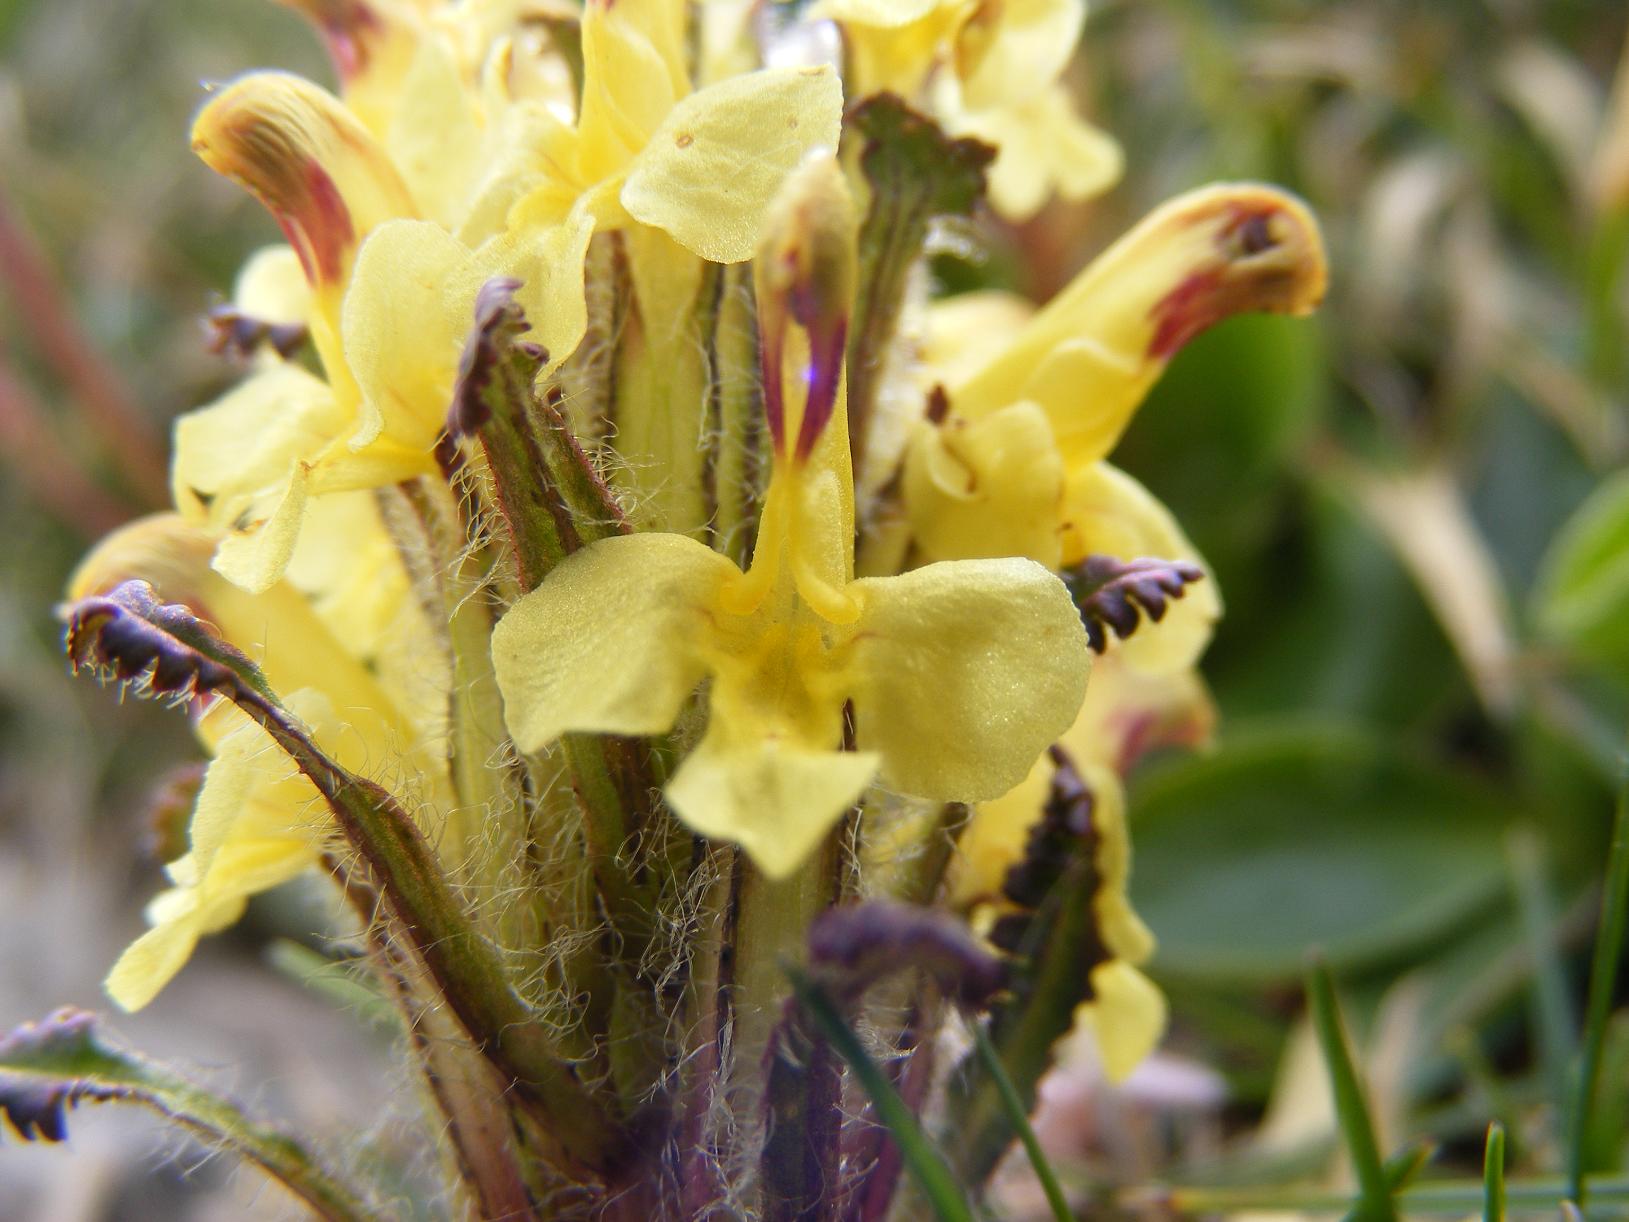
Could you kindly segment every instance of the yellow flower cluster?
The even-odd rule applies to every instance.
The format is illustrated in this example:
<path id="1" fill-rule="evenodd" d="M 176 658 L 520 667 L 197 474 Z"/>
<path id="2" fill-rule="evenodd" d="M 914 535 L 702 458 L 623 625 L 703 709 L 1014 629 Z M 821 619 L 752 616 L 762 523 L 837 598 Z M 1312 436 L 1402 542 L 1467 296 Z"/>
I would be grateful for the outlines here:
<path id="1" fill-rule="evenodd" d="M 1117 146 L 1079 117 L 1062 77 L 1085 20 L 1080 0 L 826 0 L 798 9 L 671 0 L 590 0 L 580 11 L 535 0 L 291 0 L 325 33 L 341 76 L 340 95 L 279 72 L 252 73 L 213 93 L 197 117 L 192 141 L 202 160 L 258 197 L 287 239 L 246 263 L 233 303 L 247 317 L 305 328 L 307 352 L 260 349 L 239 386 L 176 424 L 172 514 L 135 524 L 105 540 L 73 579 L 76 598 L 138 576 L 196 609 L 257 663 L 325 752 L 401 795 L 452 875 L 496 878 L 479 858 L 536 840 L 540 794 L 565 778 L 552 747 L 565 735 L 655 736 L 675 758 L 659 805 L 698 836 L 739 846 L 767 879 L 794 876 L 857 806 L 860 838 L 908 849 L 908 830 L 944 803 L 984 803 L 961 840 L 945 894 L 963 909 L 994 903 L 1047 794 L 1046 747 L 1061 740 L 1096 794 L 1101 936 L 1112 958 L 1093 970 L 1089 1011 L 1113 1074 L 1125 1074 L 1159 1037 L 1163 1003 L 1138 972 L 1153 944 L 1125 898 L 1130 859 L 1119 777 L 1150 743 L 1203 740 L 1212 715 L 1195 667 L 1221 606 L 1208 580 L 1098 659 L 1088 689 L 1088 638 L 1062 574 L 1094 555 L 1199 560 L 1167 510 L 1106 458 L 1165 363 L 1194 333 L 1239 310 L 1308 311 L 1323 292 L 1317 229 L 1296 201 L 1262 186 L 1210 186 L 1163 206 L 1042 307 L 997 292 L 903 303 L 873 437 L 857 498 L 845 368 L 868 269 L 856 251 L 875 191 L 851 153 L 844 109 L 888 90 L 945 132 L 991 143 L 988 200 L 1009 221 L 1106 189 L 1119 173 Z M 256 727 L 223 703 L 197 719 L 210 763 L 184 856 L 107 986 L 121 1006 L 144 1006 L 183 964 L 199 937 L 235 921 L 249 896 L 323 862 L 333 847 L 317 791 Z M 480 291 L 497 277 L 512 283 L 536 345 L 536 401 L 556 407 L 618 510 L 618 522 L 531 583 L 516 581 L 495 469 L 447 429 Z M 425 554 L 438 510 L 472 527 L 450 555 Z M 527 785 L 506 782 L 516 753 L 533 761 Z"/>

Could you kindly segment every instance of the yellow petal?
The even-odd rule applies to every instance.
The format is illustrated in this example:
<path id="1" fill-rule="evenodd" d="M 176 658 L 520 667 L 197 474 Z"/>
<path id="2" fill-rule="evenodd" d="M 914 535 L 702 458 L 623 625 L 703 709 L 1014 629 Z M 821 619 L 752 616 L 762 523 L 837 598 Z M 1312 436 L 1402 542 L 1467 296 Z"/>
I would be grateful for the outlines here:
<path id="1" fill-rule="evenodd" d="M 1016 403 L 986 417 L 972 420 L 953 415 L 940 426 L 921 424 L 910 440 L 904 471 L 905 503 L 917 545 L 929 560 L 1021 556 L 1055 569 L 1060 559 L 1060 519 L 1066 475 L 1045 413 L 1033 403 Z"/>
<path id="2" fill-rule="evenodd" d="M 399 755 L 415 736 L 396 715 L 392 700 L 371 672 L 343 647 L 303 596 L 285 581 L 257 594 L 249 594 L 211 569 L 216 537 L 170 513 L 136 520 L 109 535 L 82 561 L 69 583 L 68 596 L 75 599 L 105 592 L 121 582 L 138 577 L 152 582 L 162 600 L 186 604 L 258 665 L 275 691 L 291 694 L 305 688 L 319 689 L 335 707 L 346 709 L 346 724 L 368 743 L 358 764 L 376 768 Z"/>
<path id="3" fill-rule="evenodd" d="M 1001 796 L 978 804 L 958 842 L 950 889 L 952 902 L 959 907 L 1001 901 L 1006 873 L 1023 858 L 1030 830 L 1040 818 L 1052 786 L 1055 768 L 1049 756 L 1038 758 L 1023 781 Z M 1092 795 L 1094 818 L 1104 809 L 1124 827 L 1123 819 L 1114 812 L 1123 811 L 1125 796 L 1119 776 L 1091 756 L 1071 752 L 1071 760 Z M 1099 663 L 1094 668 L 1086 699 L 1089 705 L 1098 684 Z M 1077 730 L 1073 727 L 1062 739 L 1070 747 Z"/>
<path id="4" fill-rule="evenodd" d="M 1004 348 L 1015 340 L 1036 310 L 1032 302 L 1016 294 L 997 290 L 982 290 L 948 297 L 928 304 L 922 344 L 922 360 L 930 380 L 953 386 L 966 380 L 982 366 L 1000 355 Z"/>
<path id="5" fill-rule="evenodd" d="M 1157 1047 L 1166 1027 L 1168 1011 L 1164 995 L 1148 978 L 1135 968 L 1121 961 L 1111 960 L 1096 966 L 1089 975 L 1094 999 L 1077 1008 L 1075 1021 L 1089 1029 L 1095 1037 L 1106 1075 L 1111 1082 L 1120 1083 Z"/>
<path id="6" fill-rule="evenodd" d="M 1080 766 L 1099 765 L 1123 777 L 1145 753 L 1164 748 L 1198 748 L 1208 744 L 1214 732 L 1217 716 L 1213 700 L 1195 668 L 1156 672 L 1131 667 L 1120 650 L 1112 648 L 1103 656 L 1095 659 L 1087 695 L 1078 719 L 1060 741 Z"/>
<path id="7" fill-rule="evenodd" d="M 1092 824 L 1095 840 L 1093 860 L 1097 876 L 1097 890 L 1093 906 L 1101 943 L 1105 950 L 1116 959 L 1139 966 L 1152 958 L 1156 946 L 1153 936 L 1131 906 L 1129 900 L 1132 848 L 1126 820 L 1125 789 L 1104 769 L 1083 769 L 1082 774 L 1093 787 Z"/>
<path id="8" fill-rule="evenodd" d="M 1085 0 L 1004 0 L 1002 4 L 978 6 L 959 31 L 956 42 L 956 58 L 965 104 L 974 110 L 1016 103 L 1053 83 L 1073 56 L 1085 21 Z"/>
<path id="9" fill-rule="evenodd" d="M 421 40 L 399 86 L 388 128 L 383 133 L 384 144 L 422 214 L 452 226 L 461 222 L 483 167 L 483 134 L 473 98 L 448 47 L 439 38 L 428 37 Z"/>
<path id="10" fill-rule="evenodd" d="M 346 417 L 326 384 L 293 365 L 277 362 L 251 376 L 211 406 L 184 415 L 176 421 L 171 493 L 183 515 L 223 535 L 224 564 L 247 589 L 263 590 L 281 575 L 299 530 L 309 468 L 346 428 Z"/>
<path id="11" fill-rule="evenodd" d="M 716 262 L 738 262 L 750 258 L 758 246 L 767 208 L 782 182 L 812 148 L 837 146 L 842 110 L 842 83 L 828 67 L 768 69 L 720 82 L 678 101 L 632 164 L 619 198 L 635 220 L 663 229 L 690 251 Z"/>
<path id="12" fill-rule="evenodd" d="M 342 92 L 347 105 L 377 137 L 383 137 L 398 103 L 404 101 L 404 78 L 412 62 L 419 35 L 412 0 L 278 0 L 306 16 L 323 37 L 342 82 Z"/>
<path id="13" fill-rule="evenodd" d="M 568 730 L 638 735 L 666 732 L 705 673 L 694 642 L 711 631 L 708 611 L 722 583 L 739 572 L 728 560 L 686 536 L 646 533 L 605 539 L 569 557 L 536 589 L 519 600 L 495 627 L 492 640 L 494 670 L 504 699 L 506 721 L 516 743 L 523 751 L 536 751 Z"/>
<path id="14" fill-rule="evenodd" d="M 884 28 L 896 28 L 919 20 L 941 7 L 948 7 L 943 0 L 823 0 L 819 7 L 819 14 L 845 24 L 851 23 Z"/>
<path id="15" fill-rule="evenodd" d="M 155 926 L 129 946 L 116 963 L 103 984 L 109 996 L 122 1009 L 133 1012 L 147 1005 L 186 963 L 201 936 L 227 927 L 241 916 L 248 897 L 298 876 L 317 862 L 317 854 L 310 846 L 293 841 L 256 842 L 233 846 L 221 854 L 214 869 L 199 882 L 161 894 L 149 908 L 148 916 Z"/>
<path id="16" fill-rule="evenodd" d="M 233 303 L 243 314 L 258 320 L 275 324 L 304 324 L 310 315 L 312 295 L 300 265 L 297 253 L 289 246 L 280 244 L 263 248 L 253 253 L 241 268 L 234 287 Z"/>
<path id="17" fill-rule="evenodd" d="M 689 86 L 683 64 L 682 37 L 683 7 L 672 0 L 598 0 L 586 6 L 582 24 L 584 86 L 575 142 L 578 183 L 582 187 L 620 173 L 644 145 Z"/>
<path id="18" fill-rule="evenodd" d="M 342 284 L 357 245 L 370 229 L 390 217 L 414 215 L 413 203 L 392 164 L 368 132 L 337 98 L 307 81 L 285 72 L 256 72 L 243 77 L 212 97 L 194 120 L 192 148 L 213 169 L 253 192 L 283 228 L 314 286 Z"/>
<path id="19" fill-rule="evenodd" d="M 749 727 L 742 736 L 715 712 L 707 733 L 666 787 L 666 798 L 686 825 L 703 836 L 734 841 L 744 849 L 757 867 L 772 880 L 786 877 L 802 864 L 864 791 L 877 769 L 877 755 L 867 752 L 851 753 L 809 749 L 796 743 L 752 736 Z"/>
<path id="20" fill-rule="evenodd" d="M 125 1012 L 134 1012 L 146 1006 L 180 970 L 190 957 L 201 933 L 198 922 L 178 913 L 174 918 L 157 925 L 142 935 L 125 950 L 104 981 L 104 988 L 110 998 Z M 188 902 L 196 904 L 196 898 L 188 894 Z"/>
<path id="21" fill-rule="evenodd" d="M 1053 573 L 1026 559 L 943 561 L 896 577 L 862 579 L 852 588 L 865 600 L 849 668 L 859 747 L 881 753 L 883 782 L 908 793 L 941 800 L 976 801 L 999 796 L 1022 781 L 1041 752 L 1073 723 L 1085 693 L 1089 654 L 1079 616 L 1064 586 Z"/>
<path id="22" fill-rule="evenodd" d="M 559 225 L 524 230 L 497 238 L 477 248 L 476 257 L 481 282 L 494 275 L 511 275 L 523 281 L 516 297 L 533 329 L 527 338 L 543 345 L 549 358 L 543 369 L 544 374 L 556 368 L 575 352 L 587 327 L 584 261 L 594 227 L 590 217 L 578 213 Z"/>
<path id="23" fill-rule="evenodd" d="M 230 581 L 249 592 L 257 593 L 266 590 L 281 578 L 292 557 L 304 517 L 309 479 L 309 467 L 296 460 L 290 467 L 279 498 L 275 502 L 261 504 L 264 514 L 237 520 L 231 532 L 221 539 L 214 561 L 215 568 Z"/>
<path id="24" fill-rule="evenodd" d="M 1010 220 L 1031 218 L 1053 195 L 1075 202 L 1099 195 L 1113 186 L 1123 172 L 1123 155 L 1117 141 L 1079 117 L 1066 90 L 1057 85 L 1029 99 L 1000 108 L 956 113 L 949 123 L 957 136 L 971 136 L 995 145 L 999 153 L 987 172 L 989 194 L 996 211 Z"/>
<path id="25" fill-rule="evenodd" d="M 1129 559 L 1148 556 L 1204 563 L 1167 508 L 1138 482 L 1107 463 L 1095 463 L 1070 472 L 1066 485 L 1063 512 L 1064 564 L 1075 564 L 1094 552 Z M 1149 673 L 1171 673 L 1194 665 L 1208 644 L 1222 611 L 1220 592 L 1209 570 L 1204 579 L 1187 587 L 1182 598 L 1171 600 L 1161 621 L 1144 621 L 1130 637 L 1112 642 L 1109 650 L 1121 654 L 1128 665 Z"/>
<path id="26" fill-rule="evenodd" d="M 851 95 L 856 98 L 887 90 L 913 102 L 934 68 L 943 61 L 947 41 L 963 17 L 967 6 L 952 0 L 829 0 L 818 11 L 837 20 L 843 28 L 845 52 L 845 83 Z"/>
<path id="27" fill-rule="evenodd" d="M 362 396 L 357 428 L 349 443 L 359 449 L 384 434 L 421 454 L 424 473 L 434 471 L 433 445 L 445 422 L 463 342 L 472 324 L 476 289 L 471 251 L 437 224 L 423 221 L 395 220 L 379 226 L 363 244 L 344 305 L 342 326 L 346 356 Z"/>
<path id="28" fill-rule="evenodd" d="M 294 841 L 311 849 L 318 842 L 318 830 L 326 824 L 328 813 L 314 785 L 275 744 L 265 730 L 244 716 L 230 718 L 230 727 L 214 746 L 214 755 L 200 787 L 189 830 L 191 868 L 207 880 L 218 856 L 230 843 L 272 839 Z M 290 694 L 284 703 L 330 750 L 344 735 L 338 732 L 339 718 L 330 700 L 312 688 Z"/>
<path id="29" fill-rule="evenodd" d="M 971 376 L 949 388 L 953 410 L 968 416 L 986 415 L 1018 399 L 1034 400 L 1046 410 L 1067 460 L 1090 462 L 1108 453 L 1169 358 L 1193 336 L 1218 321 L 1242 310 L 1307 314 L 1322 298 L 1327 271 L 1317 225 L 1299 200 L 1273 188 L 1244 184 L 1211 186 L 1189 193 L 1163 205 L 1101 256 L 1034 317 L 1017 340 Z"/>
<path id="30" fill-rule="evenodd" d="M 957 843 L 949 884 L 950 903 L 959 908 L 1000 901 L 1007 872 L 1022 859 L 1030 828 L 1037 822 L 1050 790 L 1054 768 L 1050 758 L 1042 757 L 1035 761 L 1024 779 L 1006 793 L 976 805 Z M 1101 793 L 1100 777 L 1085 768 L 1081 769 L 1096 799 Z M 1118 781 L 1111 776 L 1108 781 L 1118 789 Z M 1095 679 L 1088 687 L 1088 694 L 1095 686 Z"/>

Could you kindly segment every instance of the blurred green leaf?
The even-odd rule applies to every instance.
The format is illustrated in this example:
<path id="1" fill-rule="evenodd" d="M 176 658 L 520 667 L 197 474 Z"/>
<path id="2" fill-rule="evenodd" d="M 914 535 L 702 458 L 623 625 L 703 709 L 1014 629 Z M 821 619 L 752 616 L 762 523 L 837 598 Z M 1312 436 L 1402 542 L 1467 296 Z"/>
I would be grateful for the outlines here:
<path id="1" fill-rule="evenodd" d="M 1136 853 L 1132 899 L 1161 941 L 1156 971 L 1186 976 L 1266 981 L 1298 975 L 1308 949 L 1321 946 L 1331 964 L 1346 970 L 1398 958 L 1446 932 L 1497 897 L 1505 883 L 1501 839 L 1512 812 L 1502 797 L 1470 779 L 1413 758 L 1359 731 L 1317 725 L 1238 735 L 1210 756 L 1173 763 L 1142 780 L 1132 804 Z"/>
<path id="2" fill-rule="evenodd" d="M 1535 619 L 1541 633 L 1586 657 L 1613 662 L 1629 661 L 1629 472 L 1621 472 L 1604 482 L 1565 524 L 1551 546 L 1535 596 Z"/>
<path id="3" fill-rule="evenodd" d="M 1382 725 L 1400 733 L 1474 705 L 1474 698 L 1441 629 L 1391 549 L 1355 510 L 1331 491 L 1313 485 L 1291 515 L 1277 509 L 1279 537 L 1262 539 L 1235 581 L 1217 571 L 1227 610 L 1205 668 L 1215 683 L 1224 721 L 1294 709 Z"/>
<path id="4" fill-rule="evenodd" d="M 1382 1164 L 1363 1082 L 1352 1060 L 1351 1045 L 1328 966 L 1321 958 L 1314 964 L 1307 985 L 1314 1026 L 1330 1080 L 1337 1123 L 1359 1184 L 1360 1198 L 1346 1216 L 1349 1222 L 1387 1222 L 1397 1217 L 1386 1167 Z"/>

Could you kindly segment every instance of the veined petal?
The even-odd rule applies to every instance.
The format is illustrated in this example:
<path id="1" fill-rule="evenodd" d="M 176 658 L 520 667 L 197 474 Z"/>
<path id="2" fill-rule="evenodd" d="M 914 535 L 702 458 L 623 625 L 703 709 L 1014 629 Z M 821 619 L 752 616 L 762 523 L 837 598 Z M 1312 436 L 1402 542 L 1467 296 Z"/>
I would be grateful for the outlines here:
<path id="1" fill-rule="evenodd" d="M 722 583 L 739 572 L 730 561 L 684 535 L 646 533 L 609 538 L 588 546 L 559 565 L 538 588 L 521 598 L 495 627 L 492 640 L 494 671 L 503 695 L 508 728 L 521 750 L 536 751 L 568 730 L 637 735 L 666 732 L 706 672 L 696 642 L 714 631 L 709 612 Z"/>
<path id="2" fill-rule="evenodd" d="M 1058 577 L 1038 564 L 1021 558 L 941 562 L 894 577 L 862 579 L 851 588 L 864 599 L 847 673 L 854 703 L 858 745 L 882 754 L 882 781 L 905 792 L 941 800 L 976 801 L 999 796 L 1022 781 L 1042 751 L 1074 721 L 1085 693 L 1090 654 L 1077 611 Z"/>
<path id="3" fill-rule="evenodd" d="M 1181 196 L 1158 209 L 1089 266 L 1035 316 L 1015 343 L 949 391 L 953 411 L 970 416 L 982 416 L 1023 397 L 1045 408 L 1065 456 L 1073 462 L 1092 461 L 1108 453 L 1169 358 L 1192 337 L 1223 318 L 1249 310 L 1304 315 L 1320 303 L 1326 280 L 1325 254 L 1316 224 L 1299 199 L 1269 187 L 1242 184 L 1210 186 Z"/>
<path id="4" fill-rule="evenodd" d="M 1163 994 L 1143 973 L 1124 961 L 1109 960 L 1091 969 L 1090 978 L 1093 999 L 1076 1008 L 1076 1023 L 1087 1027 L 1095 1037 L 1105 1074 L 1111 1082 L 1120 1083 L 1158 1046 L 1167 1024 L 1168 1008 Z"/>
<path id="5" fill-rule="evenodd" d="M 245 187 L 273 214 L 299 256 L 313 287 L 342 285 L 357 246 L 369 230 L 390 217 L 414 215 L 413 203 L 389 159 L 358 120 L 336 98 L 312 83 L 287 73 L 257 72 L 241 78 L 214 96 L 199 113 L 192 130 L 192 148 L 213 169 Z"/>
<path id="6" fill-rule="evenodd" d="M 798 743 L 753 735 L 750 727 L 735 727 L 715 709 L 706 734 L 667 786 L 665 795 L 682 821 L 700 835 L 737 842 L 767 878 L 785 878 L 803 863 L 864 791 L 877 770 L 878 756 L 869 752 L 850 753 L 812 749 Z"/>
<path id="7" fill-rule="evenodd" d="M 763 70 L 719 82 L 679 100 L 632 164 L 620 194 L 622 203 L 636 220 L 665 230 L 687 249 L 714 262 L 738 262 L 751 258 L 759 243 L 767 210 L 783 181 L 814 147 L 836 147 L 840 132 L 843 87 L 835 73 L 825 66 Z"/>
<path id="8" fill-rule="evenodd" d="M 935 560 L 1011 556 L 1028 557 L 1051 569 L 1058 567 L 1061 551 L 1060 520 L 1066 472 L 1045 413 L 1036 404 L 1020 402 L 975 421 L 953 415 L 940 426 L 920 424 L 910 440 L 904 470 L 904 499 L 914 538 L 925 555 Z"/>
<path id="9" fill-rule="evenodd" d="M 1098 462 L 1070 471 L 1065 487 L 1063 512 L 1063 563 L 1075 564 L 1090 554 L 1108 554 L 1124 560 L 1147 556 L 1204 562 L 1167 508 L 1138 482 L 1110 464 Z M 1144 623 L 1133 635 L 1110 646 L 1130 665 L 1146 672 L 1169 673 L 1194 665 L 1209 642 L 1222 610 L 1219 588 L 1207 568 L 1207 578 L 1188 586 L 1182 598 L 1172 600 L 1161 621 Z"/>

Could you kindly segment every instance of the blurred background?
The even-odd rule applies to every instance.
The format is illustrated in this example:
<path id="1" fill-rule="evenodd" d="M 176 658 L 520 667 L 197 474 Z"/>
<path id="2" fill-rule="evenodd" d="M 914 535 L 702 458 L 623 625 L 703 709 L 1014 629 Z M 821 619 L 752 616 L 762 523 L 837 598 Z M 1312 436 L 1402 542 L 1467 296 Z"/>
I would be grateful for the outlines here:
<path id="1" fill-rule="evenodd" d="M 1256 1183 L 1340 1177 L 1321 1069 L 1304 1018 L 1301 980 L 1310 947 L 1324 950 L 1346 996 L 1387 1150 L 1430 1136 L 1442 1173 L 1475 1174 L 1488 1118 L 1507 1123 L 1513 1171 L 1551 1173 L 1560 1166 L 1558 1099 L 1576 1043 L 1604 853 L 1629 717 L 1629 373 L 1623 268 L 1629 259 L 1629 122 L 1612 120 L 1625 7 L 1602 0 L 1336 0 L 1099 0 L 1090 19 L 1076 82 L 1090 110 L 1126 147 L 1126 181 L 1091 207 L 1054 206 L 1017 232 L 986 231 L 989 257 L 936 268 L 949 287 L 1002 284 L 1044 297 L 1156 202 L 1205 180 L 1263 178 L 1302 193 L 1325 225 L 1332 271 L 1330 301 L 1316 320 L 1235 319 L 1199 339 L 1174 364 L 1115 456 L 1171 506 L 1215 569 L 1229 611 L 1205 666 L 1222 718 L 1212 751 L 1152 760 L 1133 782 L 1134 900 L 1162 942 L 1153 973 L 1173 1001 L 1168 1052 L 1117 1093 L 1090 1082 L 1052 1090 L 1055 1151 L 1078 1175 Z M 0 0 L 0 848 L 0 1031 L 66 1002 L 101 1009 L 100 976 L 140 927 L 174 825 L 162 796 L 197 757 L 182 718 L 67 679 L 53 606 L 78 555 L 112 523 L 164 503 L 167 424 L 234 380 L 200 323 L 248 251 L 277 237 L 257 207 L 190 157 L 185 130 L 202 82 L 266 64 L 332 79 L 317 43 L 294 13 L 262 0 Z M 374 1130 L 396 1083 L 367 1030 L 342 1003 L 298 980 L 305 895 L 268 896 L 239 929 L 209 942 L 153 1008 L 115 1024 L 131 1042 L 241 1089 L 258 1110 L 327 1132 Z M 282 1205 L 135 1115 L 79 1114 L 71 1150 L 0 1141 L 0 1219 L 277 1217 Z M 1621 1170 L 1629 1112 L 1629 1019 L 1611 1024 L 1590 1159 Z"/>

